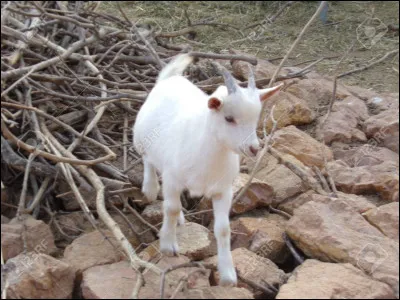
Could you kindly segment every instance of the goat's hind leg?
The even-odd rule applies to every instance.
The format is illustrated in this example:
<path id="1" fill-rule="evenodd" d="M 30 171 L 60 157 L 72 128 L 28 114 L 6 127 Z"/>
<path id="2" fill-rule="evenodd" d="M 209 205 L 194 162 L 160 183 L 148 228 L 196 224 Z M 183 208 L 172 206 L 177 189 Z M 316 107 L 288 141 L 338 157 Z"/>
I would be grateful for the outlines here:
<path id="1" fill-rule="evenodd" d="M 156 200 L 160 187 L 155 167 L 151 164 L 144 158 L 143 157 L 144 169 L 144 178 L 142 188 L 142 193 L 146 196 L 148 200 L 152 202 Z"/>
<path id="2" fill-rule="evenodd" d="M 183 211 L 181 209 L 180 214 L 178 220 L 178 226 L 183 226 L 185 224 L 185 220 Z"/>
<path id="3" fill-rule="evenodd" d="M 160 251 L 164 254 L 170 256 L 174 255 L 175 256 L 179 253 L 179 248 L 177 243 L 176 232 L 177 223 L 180 218 L 181 210 L 181 204 L 180 195 L 181 191 L 175 185 L 168 182 L 168 177 L 163 176 L 163 195 L 164 199 L 163 206 L 163 223 L 162 227 L 160 231 Z"/>

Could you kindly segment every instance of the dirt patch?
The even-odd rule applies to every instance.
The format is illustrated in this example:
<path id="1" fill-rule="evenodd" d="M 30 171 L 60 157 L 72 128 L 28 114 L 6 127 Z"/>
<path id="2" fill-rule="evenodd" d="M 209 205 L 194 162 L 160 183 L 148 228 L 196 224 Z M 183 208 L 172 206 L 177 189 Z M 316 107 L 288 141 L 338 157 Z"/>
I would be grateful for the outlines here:
<path id="1" fill-rule="evenodd" d="M 135 2 L 123 2 L 122 7 L 130 19 L 142 24 L 149 24 L 157 30 L 165 32 L 174 31 L 187 27 L 188 21 L 185 15 L 185 9 L 192 23 L 207 22 L 225 23 L 230 26 L 197 26 L 193 42 L 186 36 L 174 38 L 174 42 L 191 45 L 196 50 L 219 52 L 231 48 L 240 50 L 264 59 L 273 59 L 283 56 L 296 38 L 299 32 L 315 11 L 320 2 L 296 2 L 285 10 L 272 24 L 265 23 L 257 25 L 275 14 L 285 3 L 280 1 L 266 2 L 259 1 L 243 2 L 231 2 L 207 1 L 189 2 L 160 1 L 150 2 L 139 1 Z M 286 65 L 293 66 L 313 59 L 324 57 L 329 57 L 317 64 L 315 69 L 318 73 L 331 76 L 341 56 L 354 44 L 353 49 L 341 65 L 338 72 L 345 72 L 367 64 L 399 46 L 398 32 L 389 29 L 381 38 L 377 35 L 386 30 L 386 26 L 398 25 L 399 5 L 398 1 L 383 2 L 373 1 L 347 2 L 331 1 L 326 16 L 320 17 L 310 28 Z M 380 92 L 399 92 L 398 58 L 398 53 L 382 63 L 362 72 L 344 77 L 341 81 L 346 84 L 370 88 Z M 118 17 L 120 14 L 114 2 L 102 2 L 99 9 L 108 12 L 114 12 Z M 365 38 L 366 29 L 371 38 Z M 298 66 L 304 67 L 307 63 Z"/>

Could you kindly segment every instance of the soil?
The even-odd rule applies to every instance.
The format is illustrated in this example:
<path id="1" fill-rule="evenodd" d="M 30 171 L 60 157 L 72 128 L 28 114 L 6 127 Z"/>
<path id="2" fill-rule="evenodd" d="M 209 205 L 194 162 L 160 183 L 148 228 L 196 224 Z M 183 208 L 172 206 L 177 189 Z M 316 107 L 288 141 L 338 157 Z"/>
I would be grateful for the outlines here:
<path id="1" fill-rule="evenodd" d="M 220 52 L 233 49 L 249 53 L 263 59 L 272 59 L 275 64 L 280 62 L 275 59 L 284 56 L 299 33 L 318 7 L 319 1 L 309 1 L 295 2 L 284 10 L 270 25 L 267 20 L 276 14 L 285 2 L 281 1 L 266 2 L 260 1 L 237 2 L 229 1 L 200 1 L 192 2 L 156 1 L 152 2 L 137 1 L 133 2 L 121 2 L 122 9 L 130 19 L 138 24 L 148 24 L 157 31 L 170 32 L 188 27 L 188 17 L 192 24 L 203 22 L 223 23 L 223 26 L 196 26 L 195 33 L 174 38 L 174 43 L 190 44 L 195 50 Z M 288 66 L 306 67 L 310 60 L 327 57 L 314 67 L 317 72 L 324 75 L 334 75 L 361 67 L 383 56 L 388 52 L 399 47 L 399 31 L 390 29 L 399 25 L 399 1 L 380 2 L 376 1 L 330 1 L 327 13 L 316 21 L 309 29 L 287 63 Z M 379 92 L 399 92 L 399 54 L 390 57 L 383 62 L 367 70 L 344 77 L 339 80 L 345 84 L 370 88 Z M 122 17 L 115 2 L 103 1 L 98 9 Z M 349 53 L 337 68 L 340 59 L 347 52 Z"/>

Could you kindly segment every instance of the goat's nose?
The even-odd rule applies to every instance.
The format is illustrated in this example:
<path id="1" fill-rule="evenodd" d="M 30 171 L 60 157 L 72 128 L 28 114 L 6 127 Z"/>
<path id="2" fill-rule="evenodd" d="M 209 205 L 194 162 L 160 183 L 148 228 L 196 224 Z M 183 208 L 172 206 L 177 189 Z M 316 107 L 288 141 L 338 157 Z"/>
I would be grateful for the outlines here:
<path id="1" fill-rule="evenodd" d="M 255 156 L 256 156 L 258 152 L 258 148 L 251 146 L 250 145 L 249 149 L 251 153 Z"/>

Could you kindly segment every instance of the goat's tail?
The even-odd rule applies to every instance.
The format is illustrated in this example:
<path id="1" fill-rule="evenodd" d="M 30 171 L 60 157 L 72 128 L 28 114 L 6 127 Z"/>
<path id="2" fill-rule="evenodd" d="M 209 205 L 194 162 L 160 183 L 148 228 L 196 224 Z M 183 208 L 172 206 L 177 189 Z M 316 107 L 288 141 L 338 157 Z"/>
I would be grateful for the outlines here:
<path id="1" fill-rule="evenodd" d="M 173 76 L 178 75 L 182 75 L 184 71 L 191 62 L 193 61 L 193 57 L 188 54 L 181 54 L 176 57 L 163 68 L 160 73 L 158 77 L 157 82 L 159 82 Z"/>

